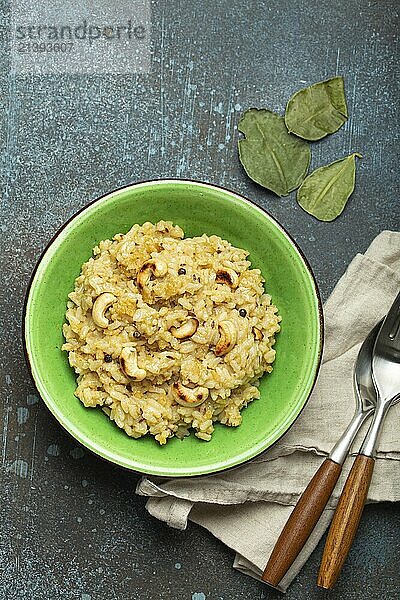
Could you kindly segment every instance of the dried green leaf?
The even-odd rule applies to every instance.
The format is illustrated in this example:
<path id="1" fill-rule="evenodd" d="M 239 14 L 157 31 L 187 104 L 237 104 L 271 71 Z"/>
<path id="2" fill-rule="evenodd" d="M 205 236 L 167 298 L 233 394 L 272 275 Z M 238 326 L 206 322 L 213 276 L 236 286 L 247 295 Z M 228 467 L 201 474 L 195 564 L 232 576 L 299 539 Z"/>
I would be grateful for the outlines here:
<path id="1" fill-rule="evenodd" d="M 244 134 L 245 138 L 239 140 L 238 144 L 240 160 L 246 172 L 251 179 L 262 186 L 272 191 L 279 196 L 285 196 L 298 187 L 305 178 L 309 166 L 311 155 L 309 145 L 299 138 L 288 133 L 284 122 L 284 118 L 268 110 L 254 108 L 245 112 L 238 123 L 238 130 Z"/>
<path id="2" fill-rule="evenodd" d="M 347 201 L 354 190 L 355 184 L 355 157 L 361 158 L 361 154 L 353 153 L 352 155 L 317 169 L 310 174 L 304 181 L 297 192 L 297 201 L 304 210 L 318 219 L 322 221 L 331 221 L 338 217 L 343 211 Z"/>
<path id="3" fill-rule="evenodd" d="M 286 108 L 285 119 L 286 126 L 289 131 L 304 139 L 311 141 L 315 141 L 335 132 L 346 122 L 348 115 L 344 87 L 344 81 L 341 76 L 337 76 L 310 86 L 297 92 L 289 101 Z"/>

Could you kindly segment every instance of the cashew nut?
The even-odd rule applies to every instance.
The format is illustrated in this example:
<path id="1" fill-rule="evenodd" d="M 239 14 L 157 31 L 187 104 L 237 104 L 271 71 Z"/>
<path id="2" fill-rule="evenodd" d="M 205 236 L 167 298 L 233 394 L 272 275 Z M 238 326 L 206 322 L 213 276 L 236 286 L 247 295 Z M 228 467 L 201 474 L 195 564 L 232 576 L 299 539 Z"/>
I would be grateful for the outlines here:
<path id="1" fill-rule="evenodd" d="M 215 356 L 222 356 L 228 353 L 235 346 L 237 338 L 237 333 L 235 324 L 231 321 L 221 321 L 218 326 L 220 337 L 215 347 Z"/>
<path id="2" fill-rule="evenodd" d="M 170 330 L 173 336 L 178 339 L 186 339 L 192 336 L 197 330 L 199 322 L 196 318 L 189 318 L 184 321 L 182 325 L 178 327 L 171 327 Z"/>
<path id="3" fill-rule="evenodd" d="M 136 279 L 138 288 L 142 291 L 149 282 L 152 274 L 156 277 L 161 277 L 166 275 L 168 268 L 166 263 L 162 259 L 158 258 L 155 258 L 145 262 L 140 269 L 137 275 Z"/>
<path id="4" fill-rule="evenodd" d="M 109 324 L 109 320 L 105 317 L 105 313 L 108 308 L 116 301 L 116 297 L 110 293 L 106 292 L 98 296 L 95 301 L 93 305 L 92 312 L 92 318 L 96 325 L 102 328 L 106 328 Z"/>
<path id="5" fill-rule="evenodd" d="M 160 233 L 170 233 L 170 228 L 168 223 L 164 221 L 159 221 L 156 225 L 156 231 Z"/>
<path id="6" fill-rule="evenodd" d="M 137 360 L 137 353 L 136 348 L 132 347 L 124 347 L 121 352 L 120 357 L 120 365 L 123 372 L 127 377 L 133 379 L 137 381 L 142 381 L 146 376 L 146 371 L 138 367 Z"/>
<path id="7" fill-rule="evenodd" d="M 175 382 L 172 386 L 172 390 L 173 396 L 177 403 L 185 407 L 196 407 L 203 403 L 207 398 L 209 394 L 209 390 L 204 387 L 197 387 L 193 389 L 185 387 L 179 382 Z"/>
<path id="8" fill-rule="evenodd" d="M 239 281 L 239 277 L 235 270 L 227 268 L 217 270 L 215 282 L 217 283 L 226 284 L 233 289 L 237 288 Z"/>
<path id="9" fill-rule="evenodd" d="M 254 326 L 252 330 L 254 335 L 254 336 L 256 340 L 260 340 L 263 339 L 263 334 L 261 330 L 255 327 Z"/>

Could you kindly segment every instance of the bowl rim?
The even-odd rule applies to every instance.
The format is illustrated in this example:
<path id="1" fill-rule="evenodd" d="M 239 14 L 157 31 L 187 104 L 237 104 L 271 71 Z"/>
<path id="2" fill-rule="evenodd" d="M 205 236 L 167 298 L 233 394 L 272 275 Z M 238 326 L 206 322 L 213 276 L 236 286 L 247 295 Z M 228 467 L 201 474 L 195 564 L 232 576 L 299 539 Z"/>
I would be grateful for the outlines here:
<path id="1" fill-rule="evenodd" d="M 36 390 L 48 409 L 63 428 L 73 439 L 99 458 L 132 472 L 173 478 L 186 477 L 199 477 L 233 469 L 247 463 L 272 448 L 291 428 L 300 416 L 307 404 L 317 381 L 322 360 L 324 341 L 324 322 L 321 296 L 316 279 L 311 266 L 303 251 L 288 231 L 264 208 L 245 196 L 224 186 L 199 180 L 168 177 L 142 180 L 124 185 L 107 192 L 95 198 L 76 211 L 59 227 L 41 252 L 34 267 L 27 286 L 24 300 L 22 318 L 22 334 L 25 359 L 32 380 Z M 193 474 L 186 471 L 145 468 L 133 466 L 125 460 L 118 460 L 119 456 L 106 451 L 91 442 L 90 438 L 82 436 L 78 438 L 75 433 L 62 418 L 40 390 L 41 382 L 35 376 L 33 362 L 29 349 L 28 328 L 29 319 L 28 310 L 35 280 L 43 260 L 53 245 L 70 223 L 97 204 L 120 192 L 134 188 L 169 183 L 183 185 L 190 184 L 225 192 L 259 212 L 263 218 L 267 218 L 289 241 L 298 254 L 307 270 L 312 284 L 313 293 L 317 301 L 319 333 L 315 370 L 312 381 L 303 405 L 293 420 L 275 440 L 264 448 L 258 449 L 252 455 L 228 464 L 211 468 L 199 466 Z"/>

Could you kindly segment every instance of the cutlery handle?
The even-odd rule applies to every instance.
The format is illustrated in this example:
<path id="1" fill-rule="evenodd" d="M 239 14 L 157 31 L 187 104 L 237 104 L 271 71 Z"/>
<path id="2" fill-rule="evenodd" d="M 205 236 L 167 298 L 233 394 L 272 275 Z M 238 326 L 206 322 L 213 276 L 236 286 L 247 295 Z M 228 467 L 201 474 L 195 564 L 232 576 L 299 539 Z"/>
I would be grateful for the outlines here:
<path id="1" fill-rule="evenodd" d="M 261 579 L 273 586 L 277 586 L 300 552 L 320 517 L 334 488 L 342 469 L 341 465 L 327 458 L 322 464 L 311 480 L 295 506 L 276 543 Z"/>
<path id="2" fill-rule="evenodd" d="M 353 464 L 340 497 L 329 531 L 324 550 L 317 581 L 318 586 L 330 590 L 335 584 L 351 546 L 357 530 L 365 503 L 375 463 L 372 457 L 359 454 Z"/>

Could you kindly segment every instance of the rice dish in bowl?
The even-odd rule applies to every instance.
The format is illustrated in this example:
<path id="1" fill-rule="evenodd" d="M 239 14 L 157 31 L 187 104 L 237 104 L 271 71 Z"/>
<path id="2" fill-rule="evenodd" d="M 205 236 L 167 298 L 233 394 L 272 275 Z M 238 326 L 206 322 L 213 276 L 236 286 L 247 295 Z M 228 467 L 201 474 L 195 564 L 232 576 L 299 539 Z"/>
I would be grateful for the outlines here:
<path id="1" fill-rule="evenodd" d="M 138 438 L 150 433 L 162 445 L 172 436 L 183 437 L 193 430 L 198 438 L 209 441 L 216 421 L 228 426 L 239 426 L 242 419 L 241 411 L 250 401 L 259 398 L 258 384 L 261 376 L 273 370 L 275 334 L 280 330 L 280 318 L 270 296 L 265 292 L 260 269 L 251 269 L 247 251 L 236 247 L 216 235 L 185 238 L 183 230 L 170 222 L 161 221 L 154 225 L 150 222 L 133 226 L 128 233 L 115 235 L 113 239 L 101 241 L 75 281 L 75 290 L 70 293 L 63 332 L 66 342 L 63 347 L 77 375 L 76 395 L 86 407 L 99 407 L 131 437 Z"/>

